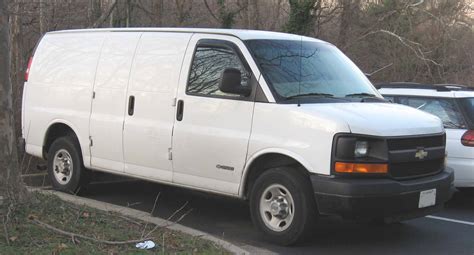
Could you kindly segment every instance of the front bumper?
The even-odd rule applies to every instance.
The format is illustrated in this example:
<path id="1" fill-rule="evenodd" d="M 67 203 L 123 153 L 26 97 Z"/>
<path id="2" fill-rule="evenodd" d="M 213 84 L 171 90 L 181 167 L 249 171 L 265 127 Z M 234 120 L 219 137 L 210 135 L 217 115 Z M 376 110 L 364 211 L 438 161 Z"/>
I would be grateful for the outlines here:
<path id="1" fill-rule="evenodd" d="M 384 218 L 409 219 L 424 216 L 441 209 L 446 201 L 450 199 L 454 191 L 453 181 L 454 177 L 452 169 L 446 169 L 440 173 L 432 176 L 408 180 L 399 181 L 390 179 L 350 178 L 346 178 L 331 176 L 328 177 L 315 175 L 311 176 L 311 181 L 320 214 L 333 215 L 339 215 L 345 218 L 359 219 Z M 436 189 L 436 205 L 424 208 L 418 208 L 420 191 Z"/>

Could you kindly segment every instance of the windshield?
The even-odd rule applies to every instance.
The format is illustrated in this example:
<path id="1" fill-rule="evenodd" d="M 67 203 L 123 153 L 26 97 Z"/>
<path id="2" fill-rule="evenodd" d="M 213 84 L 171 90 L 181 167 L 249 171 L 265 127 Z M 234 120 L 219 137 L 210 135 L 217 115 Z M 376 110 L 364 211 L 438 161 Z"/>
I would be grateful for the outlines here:
<path id="1" fill-rule="evenodd" d="M 470 125 L 471 129 L 474 128 L 474 98 L 460 98 L 459 100 L 461 104 L 461 105 L 466 113 L 466 118 Z"/>
<path id="2" fill-rule="evenodd" d="M 351 97 L 380 97 L 369 81 L 356 65 L 340 51 L 336 47 L 326 43 L 307 41 L 283 40 L 248 40 L 248 45 L 267 82 L 280 99 L 288 99 L 296 96 Z"/>

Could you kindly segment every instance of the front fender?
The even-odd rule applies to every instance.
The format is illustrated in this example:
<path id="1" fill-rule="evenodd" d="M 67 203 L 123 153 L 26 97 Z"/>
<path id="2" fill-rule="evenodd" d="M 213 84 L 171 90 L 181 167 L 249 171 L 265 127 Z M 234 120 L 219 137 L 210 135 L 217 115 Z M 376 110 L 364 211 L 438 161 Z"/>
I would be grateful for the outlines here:
<path id="1" fill-rule="evenodd" d="M 309 162 L 305 161 L 303 157 L 296 153 L 292 151 L 284 149 L 278 148 L 266 148 L 255 152 L 249 156 L 242 173 L 242 181 L 239 188 L 239 196 L 243 198 L 246 184 L 247 184 L 247 178 L 251 167 L 255 160 L 264 155 L 271 154 L 280 154 L 291 158 L 298 162 L 310 172 L 315 172 Z"/>

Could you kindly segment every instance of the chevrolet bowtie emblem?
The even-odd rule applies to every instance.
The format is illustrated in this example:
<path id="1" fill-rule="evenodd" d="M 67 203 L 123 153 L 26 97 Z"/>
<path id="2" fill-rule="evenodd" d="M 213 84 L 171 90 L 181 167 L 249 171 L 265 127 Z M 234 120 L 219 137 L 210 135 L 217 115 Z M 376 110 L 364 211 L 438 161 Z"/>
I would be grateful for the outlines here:
<path id="1" fill-rule="evenodd" d="M 422 160 L 423 159 L 428 156 L 428 152 L 426 151 L 422 148 L 420 149 L 418 149 L 415 154 L 415 158 Z"/>

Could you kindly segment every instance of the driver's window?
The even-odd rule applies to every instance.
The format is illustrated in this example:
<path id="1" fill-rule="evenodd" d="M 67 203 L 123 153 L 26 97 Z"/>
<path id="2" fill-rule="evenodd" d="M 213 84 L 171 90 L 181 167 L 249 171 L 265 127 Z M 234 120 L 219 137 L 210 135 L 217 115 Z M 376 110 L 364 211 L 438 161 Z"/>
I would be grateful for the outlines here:
<path id="1" fill-rule="evenodd" d="M 240 70 L 242 75 L 242 86 L 248 86 L 249 78 L 250 76 L 242 64 L 239 58 L 231 48 L 222 47 L 198 46 L 195 51 L 189 76 L 186 92 L 189 94 L 212 96 L 241 97 L 238 95 L 225 93 L 219 90 L 219 84 L 222 72 L 227 68 L 235 68 Z"/>

